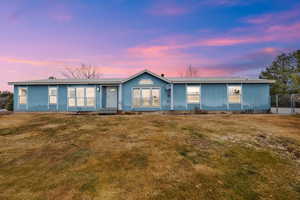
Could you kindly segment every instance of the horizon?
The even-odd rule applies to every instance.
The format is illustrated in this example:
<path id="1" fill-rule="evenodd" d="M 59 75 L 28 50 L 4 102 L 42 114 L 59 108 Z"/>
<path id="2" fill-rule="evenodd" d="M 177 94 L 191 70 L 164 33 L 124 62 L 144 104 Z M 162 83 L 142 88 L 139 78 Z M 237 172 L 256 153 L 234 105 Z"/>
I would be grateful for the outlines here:
<path id="1" fill-rule="evenodd" d="M 104 78 L 124 78 L 147 69 L 159 75 L 164 73 L 166 77 L 179 77 L 189 64 L 198 69 L 199 77 L 239 77 L 258 78 L 259 73 L 281 53 L 287 53 L 300 48 L 300 3 L 296 0 L 275 0 L 271 2 L 267 0 L 250 0 L 246 2 L 242 0 L 208 0 L 196 1 L 188 0 L 184 1 L 174 0 L 143 0 L 139 1 L 117 0 L 106 2 L 101 2 L 94 0 L 87 2 L 79 0 L 70 1 L 66 0 L 55 0 L 38 2 L 33 0 L 11 0 L 2 2 L 0 9 L 0 25 L 4 31 L 0 31 L 0 91 L 7 90 L 11 91 L 11 87 L 7 83 L 13 81 L 35 80 L 46 79 L 51 76 L 62 78 L 62 72 L 67 67 L 78 67 L 82 64 L 91 65 L 97 68 Z"/>

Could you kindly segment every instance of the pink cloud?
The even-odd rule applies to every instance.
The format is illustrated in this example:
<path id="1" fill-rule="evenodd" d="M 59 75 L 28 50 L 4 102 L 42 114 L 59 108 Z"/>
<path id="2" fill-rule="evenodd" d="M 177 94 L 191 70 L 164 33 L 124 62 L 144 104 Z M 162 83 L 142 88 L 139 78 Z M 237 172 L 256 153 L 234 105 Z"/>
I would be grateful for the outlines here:
<path id="1" fill-rule="evenodd" d="M 151 14 L 159 16 L 174 16 L 183 15 L 194 11 L 197 9 L 202 8 L 205 6 L 228 6 L 243 5 L 250 4 L 254 1 L 257 1 L 255 0 L 246 0 L 248 1 L 240 0 L 205 0 L 189 2 L 190 1 L 181 1 L 181 3 L 174 3 L 174 1 L 167 0 L 161 1 L 163 0 L 156 0 L 153 7 L 147 12 Z"/>
<path id="2" fill-rule="evenodd" d="M 266 54 L 268 54 L 273 55 L 278 53 L 279 51 L 279 49 L 272 47 L 268 47 L 264 48 L 260 51 Z"/>
<path id="3" fill-rule="evenodd" d="M 153 14 L 151 15 L 164 16 L 162 15 L 169 16 L 173 16 L 182 15 L 187 13 L 191 11 L 192 10 L 185 5 L 186 4 L 179 5 L 173 2 L 156 2 L 153 7 L 149 10 L 148 9 L 148 13 Z"/>
<path id="4" fill-rule="evenodd" d="M 262 24 L 274 24 L 283 23 L 288 20 L 295 19 L 297 19 L 300 15 L 299 8 L 300 10 L 300 4 L 294 6 L 294 8 L 290 10 L 286 11 L 279 12 L 275 13 L 269 13 L 257 16 L 245 18 L 245 19 L 242 20 L 248 23 L 257 25 Z"/>
<path id="5" fill-rule="evenodd" d="M 8 57 L 0 57 L 0 61 L 8 62 L 9 63 L 26 64 L 32 65 L 35 66 L 49 66 L 65 65 L 69 64 L 73 61 L 76 61 L 74 60 L 56 61 L 39 60 L 29 59 L 16 58 Z"/>
<path id="6" fill-rule="evenodd" d="M 273 16 L 274 15 L 268 14 L 266 15 L 265 15 L 257 17 L 249 18 L 245 20 L 247 23 L 254 24 L 262 24 L 267 22 L 271 20 Z"/>
<path id="7" fill-rule="evenodd" d="M 229 46 L 236 45 L 240 44 L 249 43 L 257 42 L 259 40 L 258 38 L 250 37 L 245 37 L 237 38 L 239 37 L 233 38 L 228 38 L 224 37 L 226 38 L 216 38 L 212 39 L 204 40 L 199 43 L 199 45 L 208 46 Z"/>

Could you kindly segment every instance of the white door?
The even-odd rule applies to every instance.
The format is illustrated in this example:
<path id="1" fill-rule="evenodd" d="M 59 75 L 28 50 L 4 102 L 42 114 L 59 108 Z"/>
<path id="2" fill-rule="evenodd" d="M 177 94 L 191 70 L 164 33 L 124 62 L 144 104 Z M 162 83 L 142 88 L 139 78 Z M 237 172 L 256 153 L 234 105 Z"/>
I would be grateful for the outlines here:
<path id="1" fill-rule="evenodd" d="M 107 87 L 106 90 L 106 107 L 109 108 L 117 108 L 118 102 L 118 92 L 117 87 Z"/>

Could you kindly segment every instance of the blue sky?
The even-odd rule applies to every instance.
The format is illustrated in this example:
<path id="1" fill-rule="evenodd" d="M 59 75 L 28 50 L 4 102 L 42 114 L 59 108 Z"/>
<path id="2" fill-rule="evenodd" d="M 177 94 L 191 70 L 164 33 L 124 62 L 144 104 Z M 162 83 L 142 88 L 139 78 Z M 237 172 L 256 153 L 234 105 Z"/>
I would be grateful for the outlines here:
<path id="1" fill-rule="evenodd" d="M 177 76 L 190 64 L 199 69 L 199 76 L 245 76 L 254 77 L 281 52 L 287 52 L 299 48 L 300 40 L 300 2 L 296 0 L 201 0 L 172 0 L 113 0 L 107 1 L 83 0 L 2 0 L 0 8 L 0 69 L 0 90 L 10 89 L 7 85 L 7 81 L 34 79 L 42 79 L 51 76 L 61 77 L 61 72 L 67 67 L 76 67 L 83 63 L 95 66 L 104 77 L 127 76 L 146 68 L 157 73 L 164 73 L 168 76 Z"/>

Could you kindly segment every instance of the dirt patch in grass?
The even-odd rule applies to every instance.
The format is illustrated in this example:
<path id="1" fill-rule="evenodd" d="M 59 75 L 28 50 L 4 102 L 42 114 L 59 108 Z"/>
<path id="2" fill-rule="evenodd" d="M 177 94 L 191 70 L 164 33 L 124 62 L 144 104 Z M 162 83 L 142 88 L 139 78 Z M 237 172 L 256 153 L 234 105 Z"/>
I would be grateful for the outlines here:
<path id="1" fill-rule="evenodd" d="M 137 199 L 161 200 L 168 199 L 188 200 L 209 199 L 223 200 L 232 199 L 300 199 L 300 167 L 299 163 L 300 141 L 300 116 L 252 115 L 234 115 L 230 114 L 222 115 L 162 115 L 158 114 L 144 115 L 101 116 L 93 115 L 38 114 L 15 114 L 0 116 L 0 199 L 113 199 Z"/>

